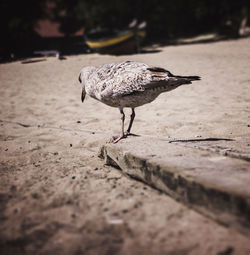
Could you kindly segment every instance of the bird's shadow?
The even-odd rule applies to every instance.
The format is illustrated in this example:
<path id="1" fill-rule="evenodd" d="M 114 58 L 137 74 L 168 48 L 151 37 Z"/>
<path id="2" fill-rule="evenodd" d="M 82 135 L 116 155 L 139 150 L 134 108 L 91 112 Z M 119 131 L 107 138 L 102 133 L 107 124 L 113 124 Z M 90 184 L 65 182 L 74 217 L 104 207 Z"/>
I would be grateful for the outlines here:
<path id="1" fill-rule="evenodd" d="M 211 137 L 207 138 L 188 139 L 178 139 L 164 138 L 150 137 L 152 138 L 156 138 L 160 140 L 169 142 L 170 143 L 185 143 L 202 142 L 219 141 L 235 141 L 234 139 L 226 138 L 215 138 Z M 143 135 L 142 135 L 130 133 L 128 136 L 143 137 L 145 136 Z"/>
<path id="2" fill-rule="evenodd" d="M 173 143 L 177 142 L 184 143 L 200 142 L 213 141 L 234 141 L 233 139 L 225 138 L 203 138 L 199 139 L 179 139 L 169 140 L 169 143 Z"/>
<path id="3" fill-rule="evenodd" d="M 126 135 L 129 136 L 141 137 L 141 135 L 136 134 L 132 133 L 130 133 L 128 134 Z"/>

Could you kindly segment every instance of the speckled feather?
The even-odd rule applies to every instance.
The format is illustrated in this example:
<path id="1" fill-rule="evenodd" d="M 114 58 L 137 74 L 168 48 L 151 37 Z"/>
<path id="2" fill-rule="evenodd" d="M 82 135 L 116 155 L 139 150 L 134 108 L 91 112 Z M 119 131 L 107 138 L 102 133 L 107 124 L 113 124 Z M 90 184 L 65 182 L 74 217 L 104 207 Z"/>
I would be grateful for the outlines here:
<path id="1" fill-rule="evenodd" d="M 165 69 L 157 67 L 150 67 L 146 64 L 132 61 L 125 61 L 127 62 L 107 64 L 97 67 L 86 67 L 81 70 L 79 79 L 83 86 L 83 93 L 87 93 L 90 96 L 110 106 L 122 108 L 127 107 L 134 108 L 153 101 L 160 93 L 172 90 L 183 84 L 190 84 L 192 80 L 199 80 L 199 77 L 195 76 L 175 76 Z"/>

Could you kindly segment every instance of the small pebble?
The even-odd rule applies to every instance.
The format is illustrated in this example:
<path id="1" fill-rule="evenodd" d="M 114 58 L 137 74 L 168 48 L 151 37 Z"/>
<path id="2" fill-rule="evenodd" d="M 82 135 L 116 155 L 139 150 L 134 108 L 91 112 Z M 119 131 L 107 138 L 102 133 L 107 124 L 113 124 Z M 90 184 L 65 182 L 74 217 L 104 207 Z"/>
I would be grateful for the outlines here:
<path id="1" fill-rule="evenodd" d="M 39 198 L 37 197 L 39 197 L 37 193 L 33 193 L 31 194 L 32 198 L 37 199 Z"/>
<path id="2" fill-rule="evenodd" d="M 72 179 L 75 179 L 76 177 L 77 176 L 72 176 Z"/>
<path id="3" fill-rule="evenodd" d="M 10 187 L 10 191 L 15 192 L 17 189 L 15 185 L 13 185 Z"/>
<path id="4" fill-rule="evenodd" d="M 108 223 L 114 225 L 123 224 L 124 223 L 123 219 L 110 219 L 109 218 Z"/>

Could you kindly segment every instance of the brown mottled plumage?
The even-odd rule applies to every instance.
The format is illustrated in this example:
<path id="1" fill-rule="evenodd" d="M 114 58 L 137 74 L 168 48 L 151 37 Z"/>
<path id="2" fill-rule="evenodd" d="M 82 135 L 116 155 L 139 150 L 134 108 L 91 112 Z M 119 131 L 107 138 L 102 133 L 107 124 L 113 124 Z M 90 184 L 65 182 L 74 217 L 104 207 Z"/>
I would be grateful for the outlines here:
<path id="1" fill-rule="evenodd" d="M 184 84 L 191 84 L 191 81 L 200 80 L 200 77 L 196 76 L 175 76 L 165 69 L 157 67 L 150 67 L 146 64 L 132 61 L 125 61 L 127 62 L 107 64 L 97 67 L 90 66 L 82 69 L 79 76 L 79 80 L 82 85 L 82 102 L 87 94 L 101 102 L 113 107 L 118 107 L 122 116 L 122 128 L 121 135 L 115 138 L 114 142 L 116 143 L 121 139 L 126 137 L 130 132 L 135 115 L 134 108 L 151 102 L 160 94 L 174 89 Z M 126 106 L 132 109 L 131 117 L 128 129 L 126 135 L 124 132 L 124 125 L 125 115 L 123 110 Z"/>

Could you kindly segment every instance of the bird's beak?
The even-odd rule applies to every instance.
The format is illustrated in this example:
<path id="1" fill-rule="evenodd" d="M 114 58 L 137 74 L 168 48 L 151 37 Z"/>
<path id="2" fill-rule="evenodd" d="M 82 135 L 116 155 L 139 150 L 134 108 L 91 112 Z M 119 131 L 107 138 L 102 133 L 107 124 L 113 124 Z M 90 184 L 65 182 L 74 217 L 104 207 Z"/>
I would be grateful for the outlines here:
<path id="1" fill-rule="evenodd" d="M 86 95 L 85 88 L 83 85 L 81 96 L 81 101 L 83 102 L 85 98 Z M 81 84 L 82 82 L 81 73 L 80 72 L 78 79 Z"/>
<path id="2" fill-rule="evenodd" d="M 82 103 L 84 100 L 86 95 L 85 88 L 82 89 L 81 99 Z"/>
<path id="3" fill-rule="evenodd" d="M 81 74 L 80 72 L 78 79 L 79 82 L 82 83 Z"/>

